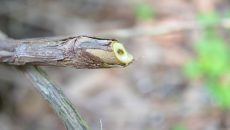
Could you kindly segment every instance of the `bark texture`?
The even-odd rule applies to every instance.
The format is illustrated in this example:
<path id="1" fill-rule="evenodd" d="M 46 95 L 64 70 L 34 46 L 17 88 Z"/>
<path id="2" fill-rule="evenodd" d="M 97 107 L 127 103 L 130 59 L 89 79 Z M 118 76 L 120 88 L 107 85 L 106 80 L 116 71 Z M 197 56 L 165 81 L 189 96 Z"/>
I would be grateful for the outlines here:
<path id="1" fill-rule="evenodd" d="M 116 40 L 108 39 L 101 39 L 92 37 L 82 36 L 76 36 L 78 37 L 57 38 L 45 39 L 47 38 L 42 39 L 20 40 L 0 40 L 0 62 L 9 64 L 14 65 L 34 65 L 57 66 L 69 66 L 74 67 L 79 69 L 84 68 L 109 68 L 117 66 L 123 66 L 123 67 L 128 65 L 133 61 L 133 57 L 128 53 L 126 51 L 122 44 Z"/>

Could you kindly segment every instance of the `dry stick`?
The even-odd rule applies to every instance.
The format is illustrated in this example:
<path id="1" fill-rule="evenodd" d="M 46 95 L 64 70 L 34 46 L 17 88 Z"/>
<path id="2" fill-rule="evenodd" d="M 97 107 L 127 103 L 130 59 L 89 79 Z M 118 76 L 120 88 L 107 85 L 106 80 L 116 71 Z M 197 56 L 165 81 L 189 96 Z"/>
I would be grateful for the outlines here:
<path id="1" fill-rule="evenodd" d="M 112 30 L 99 33 L 98 35 L 109 37 L 114 37 L 125 38 L 129 38 L 141 36 L 151 36 L 162 35 L 175 32 L 188 30 L 192 30 L 200 28 L 199 24 L 194 21 L 190 21 L 192 22 L 181 22 L 180 24 L 176 23 L 178 24 L 171 23 L 173 24 L 167 24 L 155 26 L 141 27 L 137 27 L 122 29 Z"/>
<path id="2" fill-rule="evenodd" d="M 50 82 L 43 73 L 43 72 L 40 68 L 31 66 L 28 66 L 21 69 L 32 82 L 34 86 L 38 89 L 45 99 L 49 102 L 60 118 L 61 118 L 65 125 L 67 130 L 89 130 L 89 128 L 86 123 L 68 99 L 64 94 L 59 88 L 55 87 L 55 85 Z"/>
<path id="3" fill-rule="evenodd" d="M 42 71 L 37 66 L 37 68 L 33 66 L 26 66 L 18 70 L 20 70 L 23 71 L 32 82 L 34 85 L 40 92 L 43 96 L 51 105 L 55 111 L 62 120 L 67 130 L 89 130 L 89 129 L 86 123 L 81 117 L 79 113 L 77 111 L 72 105 L 70 101 L 65 96 L 61 90 L 57 88 L 47 79 Z M 6 38 L 0 31 L 0 39 L 6 39 Z M 1 43 L 0 45 L 3 46 Z"/>
<path id="4" fill-rule="evenodd" d="M 195 21 L 187 21 L 189 22 L 184 22 L 168 24 L 159 25 L 155 26 L 141 27 L 137 27 L 122 29 L 113 30 L 102 32 L 101 32 L 97 35 L 108 37 L 114 37 L 125 38 L 129 38 L 141 36 L 154 36 L 167 34 L 181 31 L 185 31 L 198 30 L 206 27 L 210 25 L 200 24 L 199 22 Z M 228 18 L 224 18 L 219 22 L 216 23 L 212 26 L 219 26 L 228 29 L 230 28 L 230 19 Z"/>
<path id="5" fill-rule="evenodd" d="M 133 61 L 133 57 L 125 51 L 124 46 L 115 40 L 104 39 L 100 39 L 82 36 L 83 37 L 69 37 L 64 39 L 54 40 L 55 39 L 49 40 L 39 40 L 35 39 L 23 41 L 7 40 L 0 40 L 0 63 L 6 63 L 14 65 L 42 65 L 65 66 L 72 66 L 78 68 L 108 68 L 116 66 L 126 66 Z M 87 130 L 89 129 L 86 123 L 71 103 L 65 96 L 64 93 L 48 80 L 41 69 L 42 68 L 31 66 L 24 66 L 20 69 L 30 79 L 34 85 L 40 92 L 43 96 L 51 105 L 56 112 L 63 121 L 67 129 L 68 130 Z"/>
<path id="6" fill-rule="evenodd" d="M 84 68 L 89 68 L 93 69 L 100 68 L 109 68 L 117 66 L 127 66 L 133 61 L 133 57 L 128 53 L 126 51 L 123 45 L 116 40 L 106 39 L 101 39 L 92 37 L 82 36 L 75 37 L 57 38 L 46 39 L 46 38 L 42 39 L 20 40 L 22 41 L 12 40 L 0 40 L 0 62 L 7 63 L 13 65 L 33 65 L 56 66 L 69 66 L 74 67 L 79 69 Z"/>

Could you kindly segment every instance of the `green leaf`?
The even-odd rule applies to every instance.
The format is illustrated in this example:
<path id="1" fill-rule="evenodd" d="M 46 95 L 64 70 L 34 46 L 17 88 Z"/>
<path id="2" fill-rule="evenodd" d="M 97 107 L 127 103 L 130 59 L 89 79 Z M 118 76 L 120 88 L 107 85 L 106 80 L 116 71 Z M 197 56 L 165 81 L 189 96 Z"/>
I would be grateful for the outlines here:
<path id="1" fill-rule="evenodd" d="M 217 13 L 215 12 L 209 12 L 207 13 L 203 13 L 198 15 L 197 18 L 198 22 L 202 25 L 207 26 L 211 26 L 215 24 L 220 21 L 220 19 Z"/>
<path id="2" fill-rule="evenodd" d="M 196 44 L 195 43 L 196 58 L 189 62 L 185 65 L 185 72 L 190 76 L 198 75 L 201 76 L 204 81 L 207 85 L 209 90 L 219 105 L 224 108 L 230 108 L 230 81 L 229 77 L 230 69 L 230 53 L 229 51 L 230 49 L 228 45 L 223 38 L 220 37 L 216 31 L 212 26 L 218 22 L 219 20 L 218 15 L 214 13 L 209 13 L 211 14 L 204 14 L 199 17 L 199 23 L 207 25 L 205 26 L 210 28 L 205 28 L 203 34 Z"/>
<path id="3" fill-rule="evenodd" d="M 146 3 L 140 3 L 136 5 L 135 10 L 135 16 L 140 20 L 149 20 L 153 18 L 154 16 L 154 10 L 152 6 L 150 4 Z"/>
<path id="4" fill-rule="evenodd" d="M 187 130 L 185 126 L 181 124 L 177 124 L 176 126 L 171 129 L 172 130 Z"/>
<path id="5" fill-rule="evenodd" d="M 229 61 L 228 54 L 229 56 L 228 48 L 224 40 L 219 37 L 218 36 L 218 35 L 212 32 L 206 32 L 206 34 L 202 36 L 202 37 L 198 42 L 195 47 L 198 56 L 197 59 L 198 63 L 200 66 L 202 71 L 207 74 L 209 75 L 216 76 L 220 75 L 226 71 L 228 68 L 229 70 Z"/>
<path id="6" fill-rule="evenodd" d="M 216 100 L 220 105 L 221 106 L 225 108 L 230 108 L 230 84 L 225 86 L 221 85 L 218 83 L 217 84 L 213 84 L 209 85 L 209 89 L 213 95 Z"/>
<path id="7" fill-rule="evenodd" d="M 184 67 L 184 71 L 187 76 L 191 77 L 195 77 L 200 75 L 200 70 L 199 65 L 196 61 L 192 60 L 191 60 L 187 62 Z"/>

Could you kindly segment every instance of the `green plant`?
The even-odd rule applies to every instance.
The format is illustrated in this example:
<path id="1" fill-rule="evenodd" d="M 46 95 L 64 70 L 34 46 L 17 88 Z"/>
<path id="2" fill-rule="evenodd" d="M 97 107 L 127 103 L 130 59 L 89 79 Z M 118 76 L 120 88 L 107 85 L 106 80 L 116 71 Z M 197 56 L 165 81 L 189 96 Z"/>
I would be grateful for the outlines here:
<path id="1" fill-rule="evenodd" d="M 135 14 L 136 18 L 140 20 L 144 20 L 144 21 L 152 19 L 154 16 L 154 10 L 152 6 L 150 4 L 146 3 L 142 2 L 144 3 L 140 3 L 135 6 Z"/>
<path id="2" fill-rule="evenodd" d="M 185 126 L 181 124 L 178 124 L 171 129 L 172 130 L 187 130 Z"/>
<path id="3" fill-rule="evenodd" d="M 219 21 L 220 23 L 220 18 L 218 14 L 215 12 L 205 12 L 207 13 L 202 13 L 198 14 L 197 19 L 199 23 L 203 26 L 207 27 L 208 26 L 213 26 L 217 24 Z"/>
<path id="4" fill-rule="evenodd" d="M 195 58 L 190 60 L 185 66 L 185 71 L 188 76 L 192 78 L 196 77 L 197 78 L 201 78 L 207 86 L 209 90 L 219 104 L 224 108 L 230 108 L 230 53 L 230 48 L 227 44 L 225 40 L 219 36 L 217 32 L 214 27 L 211 26 L 218 21 L 219 21 L 218 16 L 215 14 L 209 14 L 207 15 L 203 15 L 198 19 L 201 24 L 205 25 L 206 29 L 205 27 L 203 34 L 200 39 L 196 43 L 194 48 L 196 53 L 196 57 Z"/>

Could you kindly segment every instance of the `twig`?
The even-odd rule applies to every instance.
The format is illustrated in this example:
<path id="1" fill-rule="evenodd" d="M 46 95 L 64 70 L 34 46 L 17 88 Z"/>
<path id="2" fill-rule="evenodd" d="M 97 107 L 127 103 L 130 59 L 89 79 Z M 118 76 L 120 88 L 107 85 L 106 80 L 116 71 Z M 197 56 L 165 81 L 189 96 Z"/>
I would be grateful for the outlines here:
<path id="1" fill-rule="evenodd" d="M 133 61 L 133 57 L 128 53 L 126 51 L 123 45 L 116 40 L 106 39 L 101 39 L 92 37 L 82 36 L 75 36 L 77 37 L 54 38 L 49 38 L 25 40 L 0 40 L 0 63 L 2 62 L 13 65 L 34 65 L 57 66 L 69 66 L 74 67 L 79 69 L 84 68 L 89 68 L 93 69 L 98 68 L 109 68 L 117 66 L 123 66 L 123 67 L 128 65 Z"/>
<path id="2" fill-rule="evenodd" d="M 56 112 L 63 121 L 67 129 L 68 130 L 89 130 L 89 129 L 86 123 L 77 111 L 72 105 L 71 102 L 70 102 L 59 88 L 55 87 L 55 85 L 50 82 L 43 73 L 45 72 L 38 67 L 28 66 L 21 69 L 32 82 L 34 86 L 38 89 L 43 96 L 51 105 Z"/>
<path id="3" fill-rule="evenodd" d="M 40 68 L 32 66 L 25 66 L 19 69 L 19 70 L 25 73 L 28 78 L 31 79 L 31 80 L 34 85 L 48 102 L 49 102 L 55 111 L 62 120 L 68 130 L 89 130 L 89 129 L 86 123 L 81 117 L 79 113 L 77 111 L 72 105 L 71 103 L 65 96 L 61 90 L 55 87 L 55 85 L 50 82 L 46 77 Z M 0 39 L 6 39 L 6 36 L 4 35 L 0 35 Z M 2 33 L 0 31 L 0 34 L 4 34 Z"/>
<path id="4" fill-rule="evenodd" d="M 122 44 L 121 44 L 115 40 L 93 38 L 91 37 L 70 37 L 62 39 L 56 40 L 49 40 L 45 39 L 41 40 L 34 39 L 30 40 L 19 41 L 13 40 L 6 40 L 6 36 L 5 38 L 4 35 L 0 35 L 0 39 L 5 39 L 0 41 L 0 63 L 6 63 L 14 65 L 43 65 L 66 66 L 72 66 L 78 68 L 102 68 L 115 67 L 113 65 L 126 66 L 132 62 L 133 60 L 132 56 L 126 52 Z M 32 82 L 33 84 L 39 91 L 43 96 L 51 105 L 55 111 L 62 120 L 66 126 L 67 130 L 89 130 L 88 126 L 77 111 L 66 97 L 63 92 L 48 80 L 44 73 L 45 73 L 41 68 L 33 66 L 21 66 L 19 70 L 23 72 Z"/>
<path id="5" fill-rule="evenodd" d="M 122 29 L 112 30 L 98 33 L 99 36 L 110 37 L 129 38 L 141 36 L 155 36 L 162 35 L 170 33 L 172 33 L 180 31 L 188 31 L 201 29 L 206 27 L 210 25 L 201 24 L 197 21 L 186 21 L 188 22 L 172 23 L 166 24 L 154 26 L 142 27 L 137 27 Z M 230 19 L 228 18 L 224 18 L 212 25 L 214 26 L 219 26 L 229 30 L 230 27 Z"/>
<path id="6" fill-rule="evenodd" d="M 178 24 L 159 25 L 158 26 L 140 27 L 136 27 L 123 29 L 119 29 L 115 30 L 102 32 L 97 35 L 108 37 L 115 37 L 126 38 L 130 38 L 140 36 L 150 36 L 161 35 L 170 33 L 180 31 L 188 30 L 192 30 L 198 28 L 198 26 L 193 23 L 195 22 L 186 23 L 185 21 L 184 23 Z"/>

